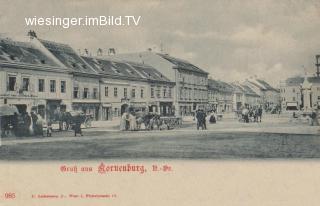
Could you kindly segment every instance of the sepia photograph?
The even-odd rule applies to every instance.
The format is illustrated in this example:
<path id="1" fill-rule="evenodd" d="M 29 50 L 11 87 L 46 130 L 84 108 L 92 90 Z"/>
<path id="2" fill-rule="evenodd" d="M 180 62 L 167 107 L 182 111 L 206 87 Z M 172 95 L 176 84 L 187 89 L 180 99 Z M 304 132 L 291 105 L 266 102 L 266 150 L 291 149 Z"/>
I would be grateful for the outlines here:
<path id="1" fill-rule="evenodd" d="M 164 0 L 111 1 L 97 0 L 48 0 L 44 1 L 0 0 L 0 163 L 1 172 L 0 184 L 7 185 L 4 174 L 9 175 L 11 170 L 19 170 L 27 166 L 28 173 L 39 167 L 49 171 L 57 181 L 65 181 L 58 175 L 96 172 L 94 182 L 100 181 L 96 175 L 132 173 L 146 175 L 149 171 L 176 174 L 174 181 L 187 174 L 183 171 L 200 167 L 204 178 L 200 180 L 199 187 L 206 182 L 212 171 L 220 170 L 225 175 L 220 164 L 254 163 L 279 164 L 278 170 L 284 166 L 280 161 L 299 162 L 304 165 L 310 161 L 317 162 L 320 157 L 320 43 L 319 38 L 320 2 L 316 0 L 261 0 L 168 1 Z M 45 190 L 34 192 L 28 190 L 27 196 L 34 201 L 31 205 L 41 205 L 40 199 L 85 199 L 84 206 L 91 199 L 111 198 L 120 199 L 118 194 L 59 194 Z M 208 205 L 222 201 L 206 201 L 202 204 L 195 198 L 191 204 L 179 204 L 180 200 L 163 200 L 162 205 L 185 205 Z M 0 205 L 8 199 L 19 199 L 17 192 L 5 190 L 0 196 Z M 244 205 L 258 205 L 244 201 L 251 198 L 242 197 L 229 204 L 240 202 Z M 287 205 L 281 198 L 264 205 Z M 152 205 L 137 200 L 136 204 Z M 184 185 L 189 187 L 194 184 L 186 181 Z M 112 180 L 132 177 L 125 175 Z M 158 178 L 155 184 L 166 180 Z M 119 205 L 132 205 L 120 201 Z M 41 180 L 45 174 L 39 174 Z"/>

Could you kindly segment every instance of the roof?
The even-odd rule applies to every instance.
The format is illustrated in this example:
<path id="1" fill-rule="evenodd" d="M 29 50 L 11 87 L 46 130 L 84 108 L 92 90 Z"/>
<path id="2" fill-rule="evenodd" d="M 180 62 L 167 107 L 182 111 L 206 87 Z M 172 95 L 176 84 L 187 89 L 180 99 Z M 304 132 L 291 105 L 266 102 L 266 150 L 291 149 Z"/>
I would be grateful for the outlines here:
<path id="1" fill-rule="evenodd" d="M 297 77 L 293 77 L 286 79 L 285 84 L 286 82 L 286 86 L 300 86 L 304 81 L 304 77 L 298 76 Z M 308 77 L 308 81 L 311 83 L 320 83 L 320 77 Z"/>
<path id="2" fill-rule="evenodd" d="M 279 91 L 270 85 L 270 84 L 263 80 L 255 78 L 256 79 L 250 79 L 246 81 L 248 82 L 261 90 L 266 91 L 268 90 L 279 92 Z"/>
<path id="3" fill-rule="evenodd" d="M 157 70 L 154 68 L 148 65 L 144 64 L 137 63 L 131 62 L 125 62 L 128 64 L 132 67 L 140 73 L 138 74 L 142 74 L 143 78 L 148 79 L 162 81 L 170 81 L 170 80 Z"/>
<path id="4" fill-rule="evenodd" d="M 192 64 L 185 60 L 180 59 L 170 56 L 167 54 L 162 54 L 158 53 L 156 54 L 168 61 L 175 65 L 177 67 L 181 69 L 183 69 L 195 72 L 206 74 L 208 74 L 209 73 Z"/>
<path id="5" fill-rule="evenodd" d="M 0 61 L 17 63 L 21 63 L 39 65 L 44 65 L 57 67 L 58 65 L 51 59 L 43 53 L 38 49 L 32 46 L 30 43 L 18 42 L 10 40 L 1 39 L 0 42 Z"/>
<path id="6" fill-rule="evenodd" d="M 225 92 L 232 93 L 234 89 L 231 85 L 225 82 L 219 80 L 209 79 L 208 80 L 208 85 L 209 89 L 214 90 Z"/>
<path id="7" fill-rule="evenodd" d="M 97 73 L 102 74 L 108 75 L 115 76 L 119 78 L 129 78 L 149 80 L 166 81 L 171 81 L 155 69 L 150 66 L 142 64 L 132 62 L 117 60 L 112 60 L 103 58 L 103 59 L 95 57 L 88 57 L 82 56 L 82 57 Z"/>
<path id="8" fill-rule="evenodd" d="M 249 86 L 242 84 L 240 85 L 244 91 L 245 94 L 248 95 L 258 97 L 260 97 L 257 93 L 252 90 Z"/>
<path id="9" fill-rule="evenodd" d="M 85 61 L 67 44 L 58 43 L 45 40 L 40 40 L 39 38 L 39 40 L 56 58 L 67 67 L 72 69 L 73 71 L 77 72 L 93 74 L 97 74 L 96 73 L 93 69 L 89 67 Z"/>

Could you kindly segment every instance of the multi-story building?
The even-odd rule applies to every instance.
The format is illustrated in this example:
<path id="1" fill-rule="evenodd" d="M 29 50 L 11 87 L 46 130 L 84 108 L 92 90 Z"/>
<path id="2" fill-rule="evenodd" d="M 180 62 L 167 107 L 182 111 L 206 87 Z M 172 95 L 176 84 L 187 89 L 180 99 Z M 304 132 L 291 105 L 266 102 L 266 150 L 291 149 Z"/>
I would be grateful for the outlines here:
<path id="1" fill-rule="evenodd" d="M 208 79 L 208 100 L 210 109 L 212 109 L 218 112 L 219 113 L 228 112 L 232 112 L 233 110 L 233 87 L 227 83 L 222 81 L 210 79 Z"/>
<path id="2" fill-rule="evenodd" d="M 85 61 L 68 45 L 44 40 L 39 40 L 42 44 L 53 56 L 61 65 L 68 69 L 72 72 L 72 85 L 70 90 L 72 94 L 72 110 L 80 110 L 87 114 L 92 115 L 94 119 L 98 120 L 101 119 L 100 102 L 100 93 L 99 76 L 97 72 Z"/>
<path id="3" fill-rule="evenodd" d="M 251 89 L 251 88 L 244 84 L 241 84 L 237 82 L 231 84 L 233 87 L 233 107 L 234 111 L 238 111 L 242 109 L 244 107 L 249 107 L 260 106 L 261 102 L 260 101 L 260 96 Z"/>
<path id="4" fill-rule="evenodd" d="M 1 104 L 15 105 L 21 113 L 35 110 L 44 117 L 52 119 L 54 111 L 58 109 L 65 110 L 71 108 L 71 95 L 72 75 L 70 71 L 57 63 L 43 48 L 39 47 L 37 43 L 33 42 L 18 42 L 7 39 L 0 39 L 0 94 Z"/>
<path id="5" fill-rule="evenodd" d="M 174 93 L 174 106 L 176 115 L 187 115 L 191 114 L 198 108 L 206 108 L 208 104 L 208 73 L 194 65 L 184 60 L 179 59 L 166 54 L 161 54 L 148 51 L 146 52 L 126 54 L 117 55 L 117 57 L 126 60 L 150 65 L 169 78 L 170 81 L 175 82 Z"/>
<path id="6" fill-rule="evenodd" d="M 300 76 L 295 76 L 297 77 L 292 77 L 287 79 L 284 81 L 280 82 L 281 107 L 283 111 L 292 110 L 300 110 L 304 107 L 303 102 L 303 98 L 304 98 L 303 94 L 301 90 L 301 87 L 304 81 L 304 77 Z M 311 83 L 311 92 L 310 97 L 311 103 L 310 103 L 313 108 L 317 107 L 320 108 L 320 77 L 314 76 L 310 76 L 306 78 L 308 82 Z"/>
<path id="7" fill-rule="evenodd" d="M 259 95 L 261 99 L 260 101 L 264 108 L 264 109 L 269 110 L 275 107 L 280 106 L 280 91 L 277 89 L 273 87 L 265 81 L 254 77 L 251 77 L 244 82 L 244 84 L 251 88 L 253 91 Z"/>
<path id="8" fill-rule="evenodd" d="M 174 93 L 173 92 L 174 82 L 172 82 L 157 70 L 149 66 L 142 64 L 117 60 L 113 58 L 89 57 L 82 57 L 100 76 L 100 97 L 102 109 L 102 119 L 106 120 L 111 118 L 120 116 L 128 107 L 132 107 L 141 111 L 146 111 L 146 110 L 160 114 L 164 116 L 172 114 L 173 98 Z"/>

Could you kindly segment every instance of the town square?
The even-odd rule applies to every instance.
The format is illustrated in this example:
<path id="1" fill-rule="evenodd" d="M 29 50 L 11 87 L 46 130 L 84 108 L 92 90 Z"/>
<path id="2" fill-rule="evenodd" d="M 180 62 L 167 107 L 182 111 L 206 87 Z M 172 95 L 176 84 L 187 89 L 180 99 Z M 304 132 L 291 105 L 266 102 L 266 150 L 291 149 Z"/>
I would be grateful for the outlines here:
<path id="1" fill-rule="evenodd" d="M 46 159 L 145 158 L 185 158 L 190 159 L 213 158 L 318 158 L 320 154 L 316 148 L 319 132 L 320 83 L 319 70 L 319 55 L 315 55 L 314 76 L 291 77 L 282 81 L 279 88 L 274 88 L 264 80 L 253 76 L 242 82 L 229 83 L 209 77 L 207 72 L 186 61 L 166 54 L 156 53 L 150 49 L 146 52 L 127 54 L 116 54 L 114 49 L 109 49 L 107 55 L 100 49 L 95 56 L 88 55 L 86 51 L 82 56 L 68 45 L 39 39 L 34 31 L 29 30 L 26 42 L 16 42 L 8 38 L 1 39 L 1 89 L 2 95 L 1 126 L 2 144 L 0 151 L 2 159 L 27 159 L 31 160 Z"/>

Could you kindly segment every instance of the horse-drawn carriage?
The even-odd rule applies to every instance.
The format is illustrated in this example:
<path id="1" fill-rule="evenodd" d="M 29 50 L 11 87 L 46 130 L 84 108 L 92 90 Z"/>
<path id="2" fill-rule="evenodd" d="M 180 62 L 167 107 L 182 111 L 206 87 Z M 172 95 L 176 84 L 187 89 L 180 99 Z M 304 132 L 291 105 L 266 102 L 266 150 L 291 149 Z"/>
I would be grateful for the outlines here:
<path id="1" fill-rule="evenodd" d="M 153 113 L 139 112 L 136 113 L 137 127 L 138 130 L 144 129 L 142 127 L 143 124 L 146 130 L 152 130 L 156 129 L 161 130 L 169 130 L 175 128 L 180 127 L 182 123 L 182 118 L 173 116 L 161 116 L 157 114 Z"/>
<path id="2" fill-rule="evenodd" d="M 58 127 L 60 131 L 61 130 L 67 130 L 72 129 L 74 125 L 78 122 L 80 122 L 80 124 L 84 125 L 85 128 L 87 128 L 91 127 L 91 123 L 93 119 L 92 115 L 83 113 L 82 111 L 70 111 L 66 112 L 62 112 L 59 114 L 54 116 L 56 117 L 52 120 L 51 119 L 51 124 L 56 124 L 56 127 Z"/>

